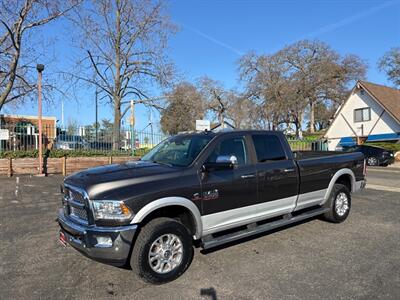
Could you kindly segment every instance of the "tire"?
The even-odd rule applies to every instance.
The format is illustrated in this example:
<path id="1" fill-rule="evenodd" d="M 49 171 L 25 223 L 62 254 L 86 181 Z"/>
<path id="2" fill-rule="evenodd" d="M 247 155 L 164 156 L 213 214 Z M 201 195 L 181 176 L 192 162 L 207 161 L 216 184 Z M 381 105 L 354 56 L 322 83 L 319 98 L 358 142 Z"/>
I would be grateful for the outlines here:
<path id="1" fill-rule="evenodd" d="M 162 284 L 174 280 L 183 274 L 191 263 L 193 255 L 193 240 L 186 227 L 181 223 L 174 219 L 161 217 L 152 220 L 144 226 L 139 234 L 133 247 L 130 263 L 132 269 L 136 276 L 143 280 L 153 284 Z"/>
<path id="2" fill-rule="evenodd" d="M 344 221 L 348 216 L 350 212 L 351 204 L 351 197 L 349 189 L 345 185 L 339 184 L 335 184 L 332 189 L 330 196 L 326 204 L 326 207 L 329 207 L 330 210 L 323 215 L 324 219 L 330 222 L 335 223 L 340 223 Z"/>
<path id="3" fill-rule="evenodd" d="M 378 166 L 379 164 L 379 162 L 377 158 L 375 157 L 368 157 L 367 160 L 367 165 L 370 166 Z"/>

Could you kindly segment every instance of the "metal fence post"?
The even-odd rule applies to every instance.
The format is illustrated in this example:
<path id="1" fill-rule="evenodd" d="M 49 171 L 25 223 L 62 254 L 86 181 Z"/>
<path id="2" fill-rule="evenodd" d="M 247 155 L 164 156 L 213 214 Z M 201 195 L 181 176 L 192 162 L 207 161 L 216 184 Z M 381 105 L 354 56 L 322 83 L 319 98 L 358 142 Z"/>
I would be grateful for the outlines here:
<path id="1" fill-rule="evenodd" d="M 12 164 L 12 159 L 13 158 L 9 157 L 9 163 L 8 168 L 9 166 L 8 171 L 8 177 L 12 177 L 13 173 Z"/>
<path id="2" fill-rule="evenodd" d="M 65 176 L 66 176 L 67 172 L 66 161 L 67 160 L 66 156 L 63 156 L 62 159 L 62 175 Z"/>

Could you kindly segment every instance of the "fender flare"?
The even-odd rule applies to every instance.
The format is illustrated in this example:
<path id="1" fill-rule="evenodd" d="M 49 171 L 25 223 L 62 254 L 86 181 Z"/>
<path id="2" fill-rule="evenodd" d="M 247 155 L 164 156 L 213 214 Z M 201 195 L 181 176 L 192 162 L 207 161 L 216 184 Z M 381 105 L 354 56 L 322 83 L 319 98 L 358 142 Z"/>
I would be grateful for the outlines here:
<path id="1" fill-rule="evenodd" d="M 183 197 L 174 196 L 172 197 L 167 197 L 158 199 L 149 203 L 142 208 L 136 213 L 134 217 L 130 223 L 133 224 L 139 223 L 144 220 L 144 218 L 154 211 L 160 208 L 170 206 L 181 206 L 189 210 L 192 215 L 195 225 L 195 230 L 194 239 L 200 239 L 202 235 L 202 229 L 203 229 L 200 211 L 194 203 L 188 199 Z"/>
<path id="2" fill-rule="evenodd" d="M 351 179 L 351 192 L 353 192 L 355 188 L 356 180 L 355 181 L 355 176 L 352 170 L 347 168 L 343 168 L 343 169 L 338 170 L 333 176 L 330 181 L 329 185 L 325 194 L 324 200 L 323 204 L 324 203 L 329 199 L 329 197 L 334 185 L 339 177 L 343 175 L 349 175 Z"/>

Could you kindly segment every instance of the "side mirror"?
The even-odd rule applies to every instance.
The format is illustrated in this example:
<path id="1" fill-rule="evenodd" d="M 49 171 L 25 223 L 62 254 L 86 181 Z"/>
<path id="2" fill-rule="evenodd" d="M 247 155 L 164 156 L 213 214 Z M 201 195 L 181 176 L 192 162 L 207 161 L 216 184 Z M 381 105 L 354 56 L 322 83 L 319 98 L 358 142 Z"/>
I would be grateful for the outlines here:
<path id="1" fill-rule="evenodd" d="M 203 169 L 204 171 L 217 170 L 226 170 L 233 169 L 238 165 L 238 161 L 236 156 L 232 155 L 221 155 L 217 157 L 216 162 L 208 162 L 203 165 Z"/>
<path id="2" fill-rule="evenodd" d="M 233 166 L 237 166 L 238 162 L 237 157 L 233 155 L 221 155 L 217 157 L 216 162 L 218 165 L 219 163 L 224 164 L 222 163 L 231 164 Z"/>

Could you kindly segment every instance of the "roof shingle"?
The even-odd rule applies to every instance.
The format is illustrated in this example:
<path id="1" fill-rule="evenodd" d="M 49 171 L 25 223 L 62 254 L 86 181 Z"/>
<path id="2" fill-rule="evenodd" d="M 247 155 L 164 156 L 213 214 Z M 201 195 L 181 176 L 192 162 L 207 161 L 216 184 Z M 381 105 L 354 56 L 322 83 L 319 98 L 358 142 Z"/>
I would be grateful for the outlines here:
<path id="1" fill-rule="evenodd" d="M 400 123 L 400 90 L 377 84 L 364 81 L 359 81 L 361 87 L 365 89 L 369 93 L 384 107 L 387 112 L 391 115 Z"/>

